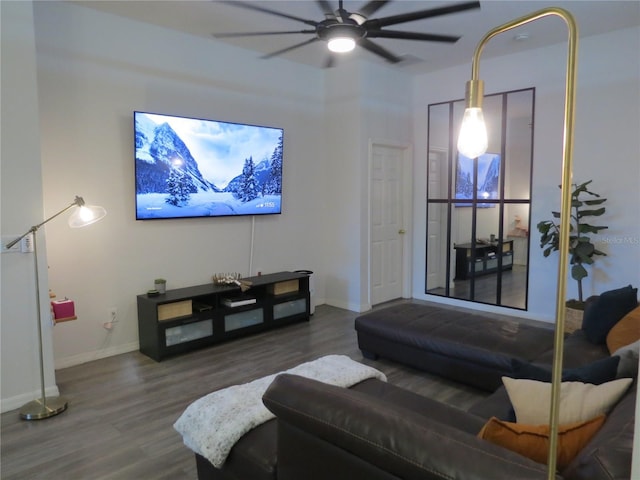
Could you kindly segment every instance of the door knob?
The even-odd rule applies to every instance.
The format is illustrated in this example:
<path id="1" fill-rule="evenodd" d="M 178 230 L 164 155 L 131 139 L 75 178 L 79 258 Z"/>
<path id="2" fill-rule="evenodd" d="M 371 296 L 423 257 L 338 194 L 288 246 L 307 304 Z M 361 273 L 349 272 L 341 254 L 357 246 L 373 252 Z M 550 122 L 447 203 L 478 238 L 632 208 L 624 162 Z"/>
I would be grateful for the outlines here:
<path id="1" fill-rule="evenodd" d="M 397 232 L 401 235 L 405 234 L 406 232 L 406 230 L 405 229 L 401 229 Z"/>

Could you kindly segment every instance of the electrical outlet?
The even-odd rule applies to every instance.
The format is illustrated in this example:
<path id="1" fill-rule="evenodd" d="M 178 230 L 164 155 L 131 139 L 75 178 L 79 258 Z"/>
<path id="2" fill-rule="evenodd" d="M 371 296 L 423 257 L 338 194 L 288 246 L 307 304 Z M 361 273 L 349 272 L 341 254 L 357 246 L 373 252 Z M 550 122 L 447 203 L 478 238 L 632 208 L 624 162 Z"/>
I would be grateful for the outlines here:
<path id="1" fill-rule="evenodd" d="M 33 253 L 34 251 L 34 244 L 33 233 L 31 233 L 23 238 L 20 243 L 22 253 Z"/>
<path id="2" fill-rule="evenodd" d="M 108 321 L 103 323 L 103 327 L 108 331 L 111 331 L 114 327 L 116 323 L 118 323 L 117 309 L 116 307 L 112 307 L 108 309 L 108 313 L 109 319 Z"/>

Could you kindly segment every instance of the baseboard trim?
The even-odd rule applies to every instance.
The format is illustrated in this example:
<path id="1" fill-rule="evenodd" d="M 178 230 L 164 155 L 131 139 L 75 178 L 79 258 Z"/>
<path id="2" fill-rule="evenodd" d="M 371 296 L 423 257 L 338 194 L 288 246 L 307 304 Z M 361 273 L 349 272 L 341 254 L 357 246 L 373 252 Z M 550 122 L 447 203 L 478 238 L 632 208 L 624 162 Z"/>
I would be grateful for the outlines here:
<path id="1" fill-rule="evenodd" d="M 29 402 L 36 399 L 41 398 L 41 390 L 39 389 L 32 392 L 21 394 L 10 398 L 2 399 L 0 403 L 0 413 L 4 413 L 13 410 L 17 409 Z M 45 395 L 49 397 L 54 397 L 60 395 L 57 385 L 56 385 L 45 388 Z"/>
<path id="2" fill-rule="evenodd" d="M 99 359 L 130 352 L 135 351 L 139 349 L 139 342 L 130 342 L 125 344 L 119 345 L 96 351 L 91 352 L 87 352 L 58 359 L 55 359 L 55 368 L 56 370 L 78 365 Z"/>
<path id="3" fill-rule="evenodd" d="M 367 311 L 370 307 L 368 309 L 366 305 L 361 305 L 343 301 L 335 299 L 326 299 L 325 304 L 331 306 L 342 309 L 360 313 L 360 312 Z"/>

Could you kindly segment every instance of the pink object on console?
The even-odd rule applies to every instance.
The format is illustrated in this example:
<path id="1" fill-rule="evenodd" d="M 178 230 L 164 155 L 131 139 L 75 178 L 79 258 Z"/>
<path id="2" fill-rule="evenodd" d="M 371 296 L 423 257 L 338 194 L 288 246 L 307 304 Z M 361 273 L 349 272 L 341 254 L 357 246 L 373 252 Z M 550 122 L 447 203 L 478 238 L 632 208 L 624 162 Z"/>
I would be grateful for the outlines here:
<path id="1" fill-rule="evenodd" d="M 75 316 L 75 310 L 74 301 L 67 299 L 63 299 L 65 300 L 53 301 L 51 303 L 53 308 L 54 314 L 54 319 L 59 319 L 73 317 Z"/>

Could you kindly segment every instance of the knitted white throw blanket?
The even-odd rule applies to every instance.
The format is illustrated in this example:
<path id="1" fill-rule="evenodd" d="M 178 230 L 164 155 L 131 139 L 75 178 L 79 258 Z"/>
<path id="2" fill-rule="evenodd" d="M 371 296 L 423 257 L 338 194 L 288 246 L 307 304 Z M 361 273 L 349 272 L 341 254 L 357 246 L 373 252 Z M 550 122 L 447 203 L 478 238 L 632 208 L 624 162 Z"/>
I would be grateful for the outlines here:
<path id="1" fill-rule="evenodd" d="M 297 366 L 289 370 L 264 377 L 245 384 L 232 386 L 207 395 L 190 404 L 173 426 L 182 435 L 184 444 L 196 453 L 206 458 L 217 468 L 222 466 L 234 444 L 246 433 L 257 426 L 275 417 L 262 403 L 262 396 L 275 377 L 280 373 L 290 373 L 317 380 L 329 384 L 344 387 L 349 387 L 368 378 L 377 378 L 386 382 L 386 376 L 380 371 L 354 361 L 343 355 L 329 355 Z"/>

